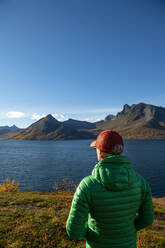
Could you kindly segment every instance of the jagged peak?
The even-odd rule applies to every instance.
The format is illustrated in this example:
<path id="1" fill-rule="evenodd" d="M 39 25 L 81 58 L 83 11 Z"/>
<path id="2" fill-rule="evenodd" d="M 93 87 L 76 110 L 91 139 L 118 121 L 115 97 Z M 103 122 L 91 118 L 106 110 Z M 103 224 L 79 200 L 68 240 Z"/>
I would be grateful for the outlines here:
<path id="1" fill-rule="evenodd" d="M 46 120 L 51 121 L 51 120 L 59 122 L 59 121 L 50 114 L 49 114 L 45 117 L 43 118 Z"/>
<path id="2" fill-rule="evenodd" d="M 110 114 L 105 117 L 105 121 L 110 121 L 115 119 L 115 115 Z"/>
<path id="3" fill-rule="evenodd" d="M 50 114 L 49 114 L 44 118 L 51 119 L 56 119 Z"/>
<path id="4" fill-rule="evenodd" d="M 132 103 L 131 108 L 135 108 L 134 107 L 136 108 L 137 107 L 145 107 L 150 105 L 142 102 L 141 102 L 137 104 L 133 104 Z"/>
<path id="5" fill-rule="evenodd" d="M 127 104 L 126 103 L 123 107 L 123 111 L 126 112 L 130 110 L 131 106 Z"/>

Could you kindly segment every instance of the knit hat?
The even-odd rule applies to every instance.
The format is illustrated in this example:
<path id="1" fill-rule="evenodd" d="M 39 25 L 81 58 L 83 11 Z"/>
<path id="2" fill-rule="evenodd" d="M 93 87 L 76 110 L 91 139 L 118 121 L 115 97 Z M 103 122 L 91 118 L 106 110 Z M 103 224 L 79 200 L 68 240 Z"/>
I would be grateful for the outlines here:
<path id="1" fill-rule="evenodd" d="M 106 153 L 110 153 L 112 149 L 115 145 L 120 144 L 123 146 L 124 144 L 123 145 L 123 140 L 121 136 L 115 131 L 109 130 L 104 130 L 106 131 L 102 131 L 97 137 L 97 139 L 90 144 L 91 147 L 95 147 L 99 149 L 101 151 Z"/>

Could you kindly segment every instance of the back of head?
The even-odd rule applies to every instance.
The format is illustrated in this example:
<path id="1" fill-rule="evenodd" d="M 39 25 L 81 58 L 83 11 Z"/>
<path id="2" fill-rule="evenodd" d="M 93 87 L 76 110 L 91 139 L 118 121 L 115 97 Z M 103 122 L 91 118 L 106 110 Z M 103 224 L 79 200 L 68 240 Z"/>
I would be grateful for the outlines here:
<path id="1" fill-rule="evenodd" d="M 115 145 L 112 149 L 110 153 L 106 153 L 101 151 L 103 159 L 104 158 L 105 158 L 111 155 L 121 155 L 123 153 L 123 149 L 124 149 L 123 145 L 119 144 Z"/>
<path id="2" fill-rule="evenodd" d="M 104 130 L 106 131 L 102 131 L 97 137 L 96 141 L 92 142 L 90 146 L 99 149 L 103 154 L 107 154 L 118 155 L 122 154 L 124 146 L 122 137 L 115 131 L 111 130 Z"/>

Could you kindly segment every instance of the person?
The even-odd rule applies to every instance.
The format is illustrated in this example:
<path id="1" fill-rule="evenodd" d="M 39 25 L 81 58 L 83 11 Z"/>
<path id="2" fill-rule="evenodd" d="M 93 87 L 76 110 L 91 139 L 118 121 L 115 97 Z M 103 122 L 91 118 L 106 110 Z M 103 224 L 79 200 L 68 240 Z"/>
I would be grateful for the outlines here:
<path id="1" fill-rule="evenodd" d="M 124 144 L 121 136 L 117 132 L 110 130 L 105 130 L 100 133 L 95 141 L 91 143 L 91 146 L 96 148 L 97 156 L 99 161 L 95 166 L 91 174 L 83 179 L 82 180 L 77 188 L 73 198 L 69 215 L 66 224 L 66 231 L 70 239 L 85 239 L 87 248 L 137 248 L 137 240 L 136 242 L 137 231 L 144 228 L 153 223 L 154 218 L 151 189 L 147 181 L 133 169 L 131 163 L 127 157 L 122 155 Z"/>

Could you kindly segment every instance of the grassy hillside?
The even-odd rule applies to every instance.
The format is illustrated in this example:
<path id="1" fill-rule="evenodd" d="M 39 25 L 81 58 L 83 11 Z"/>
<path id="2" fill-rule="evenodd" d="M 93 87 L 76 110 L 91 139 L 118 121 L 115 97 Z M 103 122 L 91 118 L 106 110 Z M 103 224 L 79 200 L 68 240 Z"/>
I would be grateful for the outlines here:
<path id="1" fill-rule="evenodd" d="M 65 225 L 73 195 L 74 194 L 69 192 L 57 193 L 46 193 L 24 192 L 0 192 L 0 248 L 47 248 L 45 247 L 54 248 L 61 248 L 63 247 L 68 248 L 85 247 L 84 241 L 70 241 L 65 231 Z M 153 199 L 155 207 L 155 221 L 152 226 L 142 231 L 138 235 L 138 248 L 152 248 L 150 247 L 159 248 L 165 247 L 165 198 Z"/>

